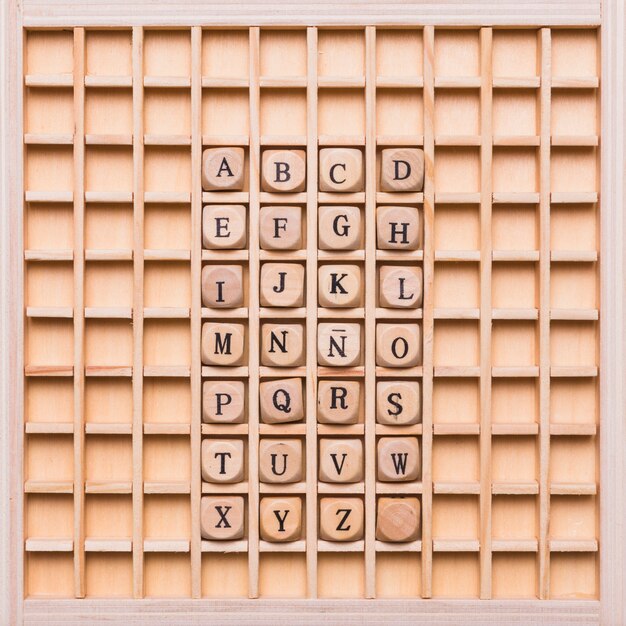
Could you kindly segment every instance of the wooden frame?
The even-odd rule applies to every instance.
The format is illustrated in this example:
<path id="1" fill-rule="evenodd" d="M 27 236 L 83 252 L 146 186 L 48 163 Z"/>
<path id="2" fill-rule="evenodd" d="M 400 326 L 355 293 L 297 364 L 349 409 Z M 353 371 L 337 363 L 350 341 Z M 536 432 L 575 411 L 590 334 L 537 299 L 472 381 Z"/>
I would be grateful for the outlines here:
<path id="1" fill-rule="evenodd" d="M 139 612 L 130 601 L 17 601 L 21 596 L 21 509 L 21 459 L 20 408 L 21 377 L 14 374 L 22 369 L 17 342 L 21 335 L 20 284 L 22 250 L 10 236 L 21 230 L 19 191 L 21 187 L 21 129 L 2 133 L 2 204 L 2 286 L 12 297 L 3 299 L 3 353 L 2 382 L 5 416 L 0 446 L 1 483 L 3 492 L 0 543 L 2 568 L 0 614 L 11 623 L 94 621 L 104 606 L 116 613 L 119 622 L 150 623 L 155 619 L 150 612 L 158 612 L 167 623 L 183 608 L 194 621 L 229 614 L 236 623 L 268 623 L 283 619 L 288 623 L 319 623 L 319 607 L 343 613 L 363 613 L 363 619 L 397 621 L 416 618 L 435 621 L 442 612 L 459 611 L 469 622 L 501 621 L 514 615 L 525 622 L 623 623 L 624 617 L 625 582 L 620 575 L 626 564 L 625 543 L 619 527 L 626 513 L 624 495 L 620 484 L 624 471 L 625 428 L 620 416 L 624 408 L 623 382 L 624 338 L 622 329 L 623 307 L 623 222 L 621 213 L 624 197 L 623 177 L 624 123 L 624 7 L 618 1 L 602 3 L 603 44 L 602 49 L 602 163 L 602 261 L 603 265 L 601 365 L 602 369 L 601 462 L 601 598 L 599 602 L 428 601 L 394 602 L 314 601 L 263 602 L 260 609 L 245 602 L 147 601 Z M 107 6 L 77 2 L 75 7 L 54 8 L 26 1 L 20 11 L 15 3 L 4 5 L 6 32 L 7 63 L 3 68 L 2 94 L 3 132 L 13 120 L 20 120 L 21 100 L 19 82 L 22 25 L 138 24 L 213 23 L 277 23 L 274 18 L 242 14 L 236 4 L 207 8 L 207 15 L 185 15 L 185 7 L 174 5 L 152 8 L 153 15 L 143 3 L 124 3 L 124 14 L 107 15 Z M 339 7 L 329 19 L 315 5 L 296 5 L 281 18 L 281 23 L 372 23 L 399 22 L 449 24 L 600 24 L 600 6 L 595 1 L 563 4 L 544 2 L 531 17 L 525 13 L 523 3 L 475 3 L 461 19 L 452 9 L 438 3 L 409 5 L 404 15 L 390 14 L 384 4 L 363 5 L 363 15 L 356 16 Z M 75 402 L 81 402 L 80 380 L 75 380 Z M 197 221 L 200 198 L 192 199 Z M 198 146 L 194 147 L 195 160 L 199 159 Z M 485 163 L 491 155 L 483 153 L 481 157 Z M 309 224 L 309 235 L 314 233 L 314 224 Z M 75 536 L 80 541 L 80 528 Z"/>

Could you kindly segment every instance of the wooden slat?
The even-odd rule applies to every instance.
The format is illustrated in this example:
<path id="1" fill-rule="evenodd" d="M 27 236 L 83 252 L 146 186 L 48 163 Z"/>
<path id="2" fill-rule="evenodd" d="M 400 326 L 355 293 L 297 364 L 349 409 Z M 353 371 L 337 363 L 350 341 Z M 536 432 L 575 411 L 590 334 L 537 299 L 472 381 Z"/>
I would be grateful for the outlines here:
<path id="1" fill-rule="evenodd" d="M 201 597 L 201 565 L 202 559 L 200 521 L 201 487 L 201 412 L 202 408 L 201 345 L 202 306 L 201 297 L 202 243 L 202 188 L 201 173 L 202 151 L 201 126 L 202 106 L 202 78 L 201 65 L 202 29 L 198 25 L 191 28 L 191 123 L 192 127 L 191 140 L 191 180 L 191 324 L 191 439 L 191 537 L 190 542 L 191 564 L 191 582 L 192 598 Z"/>
<path id="2" fill-rule="evenodd" d="M 540 254 L 539 269 L 539 446 L 540 450 L 539 461 L 539 597 L 544 600 L 550 596 L 550 556 L 548 539 L 549 523 L 550 490 L 549 479 L 550 425 L 550 243 L 550 144 L 551 120 L 550 116 L 551 96 L 551 34 L 549 29 L 545 28 L 540 30 L 541 68 L 540 109 L 540 127 L 541 143 L 539 151 L 539 182 L 540 190 L 539 223 Z"/>
<path id="3" fill-rule="evenodd" d="M 426 26 L 423 33 L 424 85 L 424 156 L 425 164 L 424 187 L 424 256 L 423 267 L 424 283 L 423 306 L 423 370 L 422 391 L 423 397 L 422 420 L 423 424 L 422 453 L 422 598 L 432 597 L 432 494 L 433 490 L 432 475 L 432 451 L 433 437 L 432 433 L 433 417 L 432 413 L 433 373 L 433 342 L 434 326 L 433 311 L 434 297 L 433 286 L 434 264 L 434 215 L 435 199 L 434 176 L 434 93 L 435 89 L 434 76 L 434 27 Z"/>
<path id="4" fill-rule="evenodd" d="M 308 375 L 306 379 L 306 545 L 307 571 L 307 594 L 310 599 L 317 597 L 317 410 L 317 349 L 316 345 L 317 331 L 317 226 L 318 222 L 317 191 L 317 70 L 318 40 L 316 27 L 308 27 L 307 32 L 307 245 L 306 268 L 306 362 Z"/>
<path id="5" fill-rule="evenodd" d="M 480 497 L 480 598 L 489 600 L 492 595 L 491 512 L 491 484 L 492 476 L 491 459 L 491 404 L 492 318 L 492 160 L 492 76 L 492 28 L 481 28 L 480 33 L 481 85 L 480 95 L 481 105 L 481 194 L 480 217 L 481 246 L 480 281 L 480 366 L 481 370 L 480 383 L 480 479 L 481 486 Z"/>
<path id="6" fill-rule="evenodd" d="M 376 348 L 375 344 L 376 308 L 376 217 L 376 32 L 376 28 L 369 26 L 365 30 L 366 77 L 365 100 L 365 269 L 365 394 L 365 569 L 365 598 L 374 598 L 376 594 L 376 561 L 375 538 L 376 510 L 376 441 L 375 437 L 376 389 Z"/>
<path id="7" fill-rule="evenodd" d="M 83 83 L 85 60 L 85 28 L 75 28 L 74 33 L 74 145 L 73 149 L 74 171 L 74 258 L 73 264 L 74 286 L 74 450 L 74 592 L 77 599 L 85 596 L 84 513 L 84 428 L 84 397 L 85 383 L 84 364 L 85 360 L 84 345 L 85 326 L 84 315 L 84 275 L 85 271 L 84 254 L 85 209 L 84 192 L 84 167 L 85 149 L 84 138 L 85 92 Z"/>
<path id="8" fill-rule="evenodd" d="M 249 209 L 249 303 L 248 342 L 249 354 L 248 365 L 249 369 L 248 390 L 249 394 L 248 411 L 249 432 L 248 441 L 248 466 L 249 478 L 248 507 L 248 544 L 249 598 L 257 598 L 259 591 L 259 527 L 258 518 L 259 496 L 258 472 L 259 418 L 258 400 L 259 394 L 259 238 L 260 186 L 260 98 L 259 73 L 260 33 L 259 27 L 251 27 L 249 34 L 249 78 L 250 136 L 249 159 L 250 174 Z"/>
<path id="9" fill-rule="evenodd" d="M 133 511 L 132 548 L 133 554 L 133 598 L 144 598 L 143 515 L 143 334 L 144 276 L 144 185 L 143 106 L 144 100 L 143 79 L 143 27 L 134 27 L 132 34 L 133 108 L 133 279 L 133 370 L 132 379 L 133 411 L 132 454 L 133 462 L 133 487 L 132 491 Z"/>

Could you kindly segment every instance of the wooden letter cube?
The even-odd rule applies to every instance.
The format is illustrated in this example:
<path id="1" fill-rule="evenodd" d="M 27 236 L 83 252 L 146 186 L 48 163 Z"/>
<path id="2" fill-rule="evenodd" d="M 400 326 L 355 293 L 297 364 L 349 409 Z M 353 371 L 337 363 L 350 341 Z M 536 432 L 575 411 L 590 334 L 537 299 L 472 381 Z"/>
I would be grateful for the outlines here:
<path id="1" fill-rule="evenodd" d="M 298 378 L 263 381 L 259 386 L 260 404 L 260 416 L 263 423 L 273 424 L 301 421 L 304 417 L 302 379 Z"/>
<path id="2" fill-rule="evenodd" d="M 363 480 L 363 442 L 359 439 L 319 439 L 319 480 L 324 482 L 341 483 L 354 483 Z"/>
<path id="3" fill-rule="evenodd" d="M 259 220 L 260 247 L 267 250 L 296 250 L 302 248 L 302 209 L 298 206 L 265 206 L 260 209 Z"/>
<path id="4" fill-rule="evenodd" d="M 413 266 L 381 266 L 379 274 L 379 299 L 381 307 L 392 308 L 416 308 L 422 305 L 422 268 Z"/>
<path id="5" fill-rule="evenodd" d="M 208 249 L 241 249 L 246 247 L 247 238 L 246 215 L 246 207 L 242 205 L 206 205 L 203 210 L 203 219 L 202 226 L 204 247 Z"/>
<path id="6" fill-rule="evenodd" d="M 261 439 L 259 446 L 259 480 L 268 483 L 285 484 L 298 482 L 303 479 L 303 448 L 302 439 Z"/>
<path id="7" fill-rule="evenodd" d="M 320 539 L 330 541 L 356 541 L 363 539 L 364 523 L 364 508 L 362 499 L 353 497 L 327 497 L 320 499 L 320 506 L 319 533 Z"/>
<path id="8" fill-rule="evenodd" d="M 330 424 L 352 424 L 357 423 L 359 414 L 360 392 L 360 385 L 358 381 L 338 381 L 320 380 L 318 384 L 318 422 Z"/>
<path id="9" fill-rule="evenodd" d="M 318 270 L 318 286 L 319 302 L 320 306 L 336 308 L 343 307 L 355 307 L 359 305 L 362 296 L 361 279 L 361 271 L 359 266 L 355 265 L 321 265 Z"/>
<path id="10" fill-rule="evenodd" d="M 212 540 L 230 540 L 239 539 L 244 536 L 244 498 L 240 496 L 202 496 L 201 501 L 201 514 L 200 521 L 202 538 Z"/>
<path id="11" fill-rule="evenodd" d="M 377 422 L 381 424 L 396 425 L 409 425 L 419 423 L 421 419 L 421 400 L 420 383 L 416 381 L 404 381 L 400 380 L 394 381 L 385 380 L 377 382 L 376 398 Z"/>
<path id="12" fill-rule="evenodd" d="M 390 192 L 417 192 L 422 190 L 424 179 L 424 155 L 423 150 L 415 148 L 406 148 L 390 148 L 382 150 L 380 187 L 381 191 Z"/>
<path id="13" fill-rule="evenodd" d="M 242 481 L 244 477 L 244 449 L 243 440 L 235 439 L 222 440 L 214 439 L 203 439 L 201 449 L 202 476 L 204 481 L 215 483 L 236 483 Z"/>
<path id="14" fill-rule="evenodd" d="M 383 437 L 378 440 L 377 451 L 378 462 L 377 467 L 378 481 L 391 482 L 399 482 L 416 480 L 420 472 L 420 452 L 418 439 L 414 437 Z"/>
<path id="15" fill-rule="evenodd" d="M 418 209 L 413 207 L 399 206 L 386 206 L 377 208 L 377 248 L 382 249 L 411 250 L 419 249 L 421 238 L 421 222 Z"/>
<path id="16" fill-rule="evenodd" d="M 244 184 L 244 165 L 245 161 L 243 148 L 233 147 L 221 147 L 217 148 L 204 149 L 202 157 L 202 185 L 204 190 L 217 190 L 242 191 Z"/>
<path id="17" fill-rule="evenodd" d="M 243 381 L 219 380 L 212 380 L 203 382 L 202 407 L 202 418 L 204 422 L 211 423 L 242 423 L 244 420 L 245 406 L 245 387 Z"/>
<path id="18" fill-rule="evenodd" d="M 415 497 L 382 497 L 378 499 L 377 508 L 376 539 L 380 541 L 393 542 L 405 542 L 414 541 L 419 538 L 420 524 L 420 501 Z"/>
<path id="19" fill-rule="evenodd" d="M 302 532 L 302 502 L 300 497 L 265 497 L 260 499 L 260 535 L 262 540 L 273 542 L 285 542 L 300 539 Z"/>
<path id="20" fill-rule="evenodd" d="M 361 150 L 351 148 L 324 148 L 319 151 L 319 190 L 325 192 L 359 192 L 364 190 L 363 159 Z"/>
<path id="21" fill-rule="evenodd" d="M 360 248 L 362 243 L 362 230 L 361 210 L 355 206 L 320 206 L 318 224 L 318 247 L 323 250 L 354 250 Z"/>
<path id="22" fill-rule="evenodd" d="M 262 190 L 268 192 L 299 192 L 305 190 L 306 174 L 306 153 L 302 150 L 264 150 L 262 157 Z"/>
<path id="23" fill-rule="evenodd" d="M 277 307 L 298 307 L 303 305 L 304 301 L 305 273 L 304 265 L 296 263 L 266 263 L 261 266 L 260 279 L 260 306 Z"/>
<path id="24" fill-rule="evenodd" d="M 305 339 L 304 324 L 267 323 L 262 325 L 261 332 L 261 363 L 266 366 L 285 367 L 292 367 L 304 365 L 305 355 Z"/>
<path id="25" fill-rule="evenodd" d="M 328 366 L 347 367 L 357 364 L 360 358 L 360 325 L 357 323 L 350 323 L 334 322 L 332 323 L 322 323 L 318 324 L 318 365 Z"/>
<path id="26" fill-rule="evenodd" d="M 422 355 L 421 332 L 418 324 L 397 324 L 381 323 L 376 325 L 376 365 L 387 367 L 412 367 L 420 364 Z"/>
<path id="27" fill-rule="evenodd" d="M 202 301 L 204 306 L 216 308 L 235 308 L 243 305 L 243 273 L 241 265 L 205 265 L 202 269 L 201 282 L 202 280 Z"/>
<path id="28" fill-rule="evenodd" d="M 205 322 L 202 327 L 201 350 L 202 362 L 207 365 L 233 366 L 243 364 L 245 348 L 245 328 L 243 324 L 220 322 Z"/>

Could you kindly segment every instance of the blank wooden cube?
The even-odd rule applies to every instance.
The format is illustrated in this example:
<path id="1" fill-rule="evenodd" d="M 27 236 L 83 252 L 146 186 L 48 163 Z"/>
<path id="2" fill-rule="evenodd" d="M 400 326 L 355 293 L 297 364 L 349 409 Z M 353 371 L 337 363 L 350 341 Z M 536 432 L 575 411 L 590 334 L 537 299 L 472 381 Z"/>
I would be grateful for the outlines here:
<path id="1" fill-rule="evenodd" d="M 361 150 L 352 148 L 324 148 L 319 151 L 319 190 L 323 192 L 359 192 L 364 190 L 363 157 Z"/>
<path id="2" fill-rule="evenodd" d="M 376 364 L 385 367 L 412 367 L 420 364 L 422 355 L 421 332 L 418 324 L 397 324 L 381 323 L 376 326 Z"/>
<path id="3" fill-rule="evenodd" d="M 296 250 L 302 248 L 302 208 L 298 206 L 265 206 L 260 209 L 259 220 L 260 247 L 267 250 Z"/>
<path id="4" fill-rule="evenodd" d="M 202 362 L 207 365 L 230 366 L 241 365 L 244 359 L 245 345 L 245 328 L 243 324 L 220 322 L 205 322 L 202 327 L 201 350 Z"/>
<path id="5" fill-rule="evenodd" d="M 304 324 L 267 323 L 262 325 L 261 332 L 261 363 L 266 366 L 283 367 L 292 367 L 304 365 L 305 355 L 305 339 Z"/>
<path id="6" fill-rule="evenodd" d="M 381 424 L 396 425 L 409 425 L 419 423 L 421 419 L 421 392 L 420 383 L 416 381 L 394 381 L 386 380 L 377 382 L 376 393 L 376 400 L 377 422 Z"/>
<path id="7" fill-rule="evenodd" d="M 355 206 L 320 206 L 318 221 L 318 247 L 323 250 L 354 250 L 361 247 L 362 237 L 362 222 L 360 209 Z"/>
<path id="8" fill-rule="evenodd" d="M 376 539 L 380 541 L 393 542 L 405 542 L 414 541 L 419 538 L 420 526 L 420 503 L 417 497 L 380 497 L 377 504 Z"/>
<path id="9" fill-rule="evenodd" d="M 377 208 L 377 247 L 380 249 L 413 250 L 419 249 L 422 237 L 420 216 L 417 208 L 405 206 L 386 206 Z"/>
<path id="10" fill-rule="evenodd" d="M 296 263 L 265 263 L 261 266 L 260 279 L 260 306 L 277 307 L 298 307 L 304 304 L 305 271 L 304 265 Z"/>
<path id="11" fill-rule="evenodd" d="M 381 307 L 388 308 L 416 308 L 422 306 L 422 268 L 413 266 L 381 266 L 379 272 L 379 302 Z"/>
<path id="12" fill-rule="evenodd" d="M 361 481 L 363 477 L 363 445 L 361 439 L 319 439 L 319 480 L 324 482 L 341 483 L 353 483 Z"/>
<path id="13" fill-rule="evenodd" d="M 202 496 L 201 501 L 201 512 L 200 521 L 202 538 L 211 540 L 228 540 L 241 539 L 244 535 L 244 498 L 240 496 Z"/>
<path id="14" fill-rule="evenodd" d="M 204 306 L 215 308 L 234 308 L 242 306 L 244 294 L 243 287 L 243 271 L 241 265 L 205 265 L 202 269 L 201 279 L 202 283 L 202 301 Z"/>
<path id="15" fill-rule="evenodd" d="M 319 533 L 320 539 L 330 541 L 356 541 L 363 539 L 364 525 L 364 508 L 362 499 L 353 497 L 326 497 L 320 499 Z"/>
<path id="16" fill-rule="evenodd" d="M 332 323 L 322 323 L 318 324 L 318 364 L 325 366 L 348 367 L 358 364 L 360 357 L 360 325 L 357 323 L 350 323 L 334 322 Z"/>
<path id="17" fill-rule="evenodd" d="M 399 482 L 416 480 L 420 473 L 420 452 L 418 439 L 414 437 L 380 437 L 377 446 L 377 475 L 379 481 L 388 482 Z"/>
<path id="18" fill-rule="evenodd" d="M 246 247 L 247 238 L 246 215 L 246 207 L 242 205 L 206 205 L 203 210 L 202 230 L 203 234 L 203 246 L 208 249 L 241 249 Z"/>
<path id="19" fill-rule="evenodd" d="M 237 439 L 203 439 L 201 449 L 202 476 L 204 481 L 215 483 L 236 483 L 242 481 L 244 477 L 244 449 L 243 440 Z"/>
<path id="20" fill-rule="evenodd" d="M 279 484 L 295 483 L 303 480 L 303 450 L 302 439 L 261 439 L 259 446 L 259 479 L 263 482 Z"/>
<path id="21" fill-rule="evenodd" d="M 318 296 L 320 306 L 333 308 L 348 307 L 354 307 L 358 306 L 361 300 L 362 289 L 361 272 L 359 265 L 321 265 L 318 270 Z"/>
<path id="22" fill-rule="evenodd" d="M 299 421 L 304 418 L 302 379 L 298 378 L 263 381 L 259 386 L 260 404 L 260 416 L 262 421 L 269 424 L 286 423 Z"/>
<path id="23" fill-rule="evenodd" d="M 302 502 L 300 497 L 265 497 L 260 500 L 259 512 L 260 516 L 260 535 L 262 540 L 273 542 L 285 542 L 300 539 L 302 532 Z"/>
<path id="24" fill-rule="evenodd" d="M 244 184 L 244 166 L 245 160 L 243 148 L 235 147 L 220 147 L 218 148 L 211 148 L 203 150 L 202 161 L 202 185 L 204 190 L 217 190 L 242 191 Z"/>
<path id="25" fill-rule="evenodd" d="M 262 190 L 268 192 L 297 192 L 304 191 L 306 180 L 306 153 L 302 150 L 264 150 L 262 157 Z"/>
<path id="26" fill-rule="evenodd" d="M 424 174 L 424 154 L 423 149 L 400 147 L 383 149 L 381 156 L 380 189 L 386 192 L 417 192 L 423 190 Z"/>
<path id="27" fill-rule="evenodd" d="M 338 381 L 320 380 L 318 384 L 318 422 L 330 424 L 352 424 L 357 423 L 359 414 L 360 392 L 360 385 L 358 381 Z"/>
<path id="28" fill-rule="evenodd" d="M 211 423 L 242 423 L 244 420 L 245 408 L 245 384 L 241 381 L 213 380 L 203 382 L 202 407 L 202 418 L 204 422 Z"/>

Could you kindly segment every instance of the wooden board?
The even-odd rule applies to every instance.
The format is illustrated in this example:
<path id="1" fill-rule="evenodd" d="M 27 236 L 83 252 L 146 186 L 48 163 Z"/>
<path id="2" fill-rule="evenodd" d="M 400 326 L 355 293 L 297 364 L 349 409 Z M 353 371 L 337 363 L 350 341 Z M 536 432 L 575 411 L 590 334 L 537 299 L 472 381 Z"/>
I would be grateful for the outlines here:
<path id="1" fill-rule="evenodd" d="M 199 29 L 27 30 L 24 44 L 25 242 L 25 596 L 30 597 L 229 597 L 598 598 L 598 527 L 599 107 L 597 30 L 426 28 Z M 246 537 L 229 545 L 200 539 L 200 495 L 220 492 L 220 486 L 201 481 L 199 459 L 202 438 L 243 437 L 248 456 L 245 480 L 221 492 L 246 495 Z M 204 264 L 236 263 L 245 270 L 245 302 L 234 314 L 247 328 L 247 361 L 234 369 L 201 366 L 201 324 L 232 318 L 230 311 L 201 308 L 200 273 Z M 301 436 L 305 444 L 306 481 L 281 489 L 258 483 L 258 448 L 260 436 Z M 323 435 L 351 435 L 364 445 L 364 481 L 339 487 L 317 481 L 317 440 Z M 365 501 L 365 538 L 352 544 L 318 541 L 318 499 L 329 493 L 353 494 Z M 422 423 L 397 430 L 375 423 L 375 383 L 399 377 L 422 383 Z M 283 319 L 306 324 L 306 368 L 274 369 L 259 365 L 259 325 Z M 317 366 L 315 331 L 320 318 L 357 323 L 364 334 L 359 366 L 343 371 Z M 365 191 L 349 194 L 317 192 L 317 147 L 355 147 L 364 154 Z M 259 307 L 260 268 L 266 261 L 295 261 L 305 266 L 307 303 L 298 310 Z M 417 320 L 423 336 L 423 361 L 411 370 L 388 370 L 376 365 L 375 325 Z M 301 426 L 259 423 L 259 384 L 275 377 L 304 377 L 306 418 Z M 260 153 L 270 147 L 307 149 L 307 192 L 288 195 L 262 192 L 259 179 Z M 379 483 L 376 478 L 376 444 L 381 435 L 419 435 L 422 449 L 421 480 L 410 483 Z M 259 539 L 258 504 L 265 493 L 300 496 L 305 510 L 303 535 L 296 543 L 272 544 Z M 317 376 L 356 379 L 364 397 L 357 425 L 331 427 L 316 424 Z M 204 205 L 230 203 L 247 206 L 248 246 L 240 251 L 202 250 L 201 213 Z M 360 249 L 344 253 L 317 250 L 317 207 L 335 203 L 353 205 L 360 209 L 365 233 Z M 378 497 L 418 494 L 421 501 L 421 538 L 405 545 L 374 539 Z M 423 193 L 380 192 L 377 177 L 382 149 L 395 146 L 423 147 L 426 161 Z M 282 252 L 259 250 L 259 207 L 286 202 L 303 208 L 305 234 L 301 250 Z M 418 207 L 424 230 L 423 243 L 415 253 L 376 250 L 376 208 L 391 205 Z M 363 275 L 365 297 L 359 309 L 318 309 L 316 275 L 321 264 L 356 263 Z M 243 425 L 200 425 L 202 381 L 226 377 L 245 382 L 247 409 Z M 378 271 L 385 264 L 423 268 L 424 306 L 411 312 L 380 307 L 376 295 Z M 200 176 L 202 150 L 216 146 L 243 146 L 247 170 L 243 192 L 202 191 Z"/>

